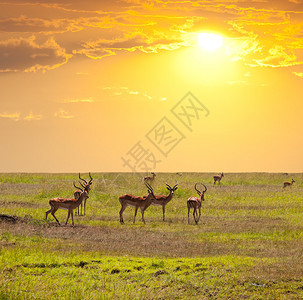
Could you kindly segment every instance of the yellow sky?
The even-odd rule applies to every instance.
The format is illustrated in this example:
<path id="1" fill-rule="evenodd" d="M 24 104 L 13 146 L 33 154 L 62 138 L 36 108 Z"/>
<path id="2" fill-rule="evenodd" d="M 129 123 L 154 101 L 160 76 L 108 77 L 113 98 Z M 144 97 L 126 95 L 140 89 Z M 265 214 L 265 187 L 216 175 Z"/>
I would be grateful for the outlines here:
<path id="1" fill-rule="evenodd" d="M 302 172 L 303 160 L 302 119 L 303 63 L 303 0 L 277 1 L 175 1 L 109 0 L 105 1 L 55 0 L 0 1 L 0 86 L 1 90 L 0 121 L 2 142 L 0 149 L 0 172 L 43 172 L 168 171 L 234 172 L 241 171 Z M 199 46 L 199 33 L 213 33 L 222 37 L 222 45 L 219 49 L 207 50 Z"/>

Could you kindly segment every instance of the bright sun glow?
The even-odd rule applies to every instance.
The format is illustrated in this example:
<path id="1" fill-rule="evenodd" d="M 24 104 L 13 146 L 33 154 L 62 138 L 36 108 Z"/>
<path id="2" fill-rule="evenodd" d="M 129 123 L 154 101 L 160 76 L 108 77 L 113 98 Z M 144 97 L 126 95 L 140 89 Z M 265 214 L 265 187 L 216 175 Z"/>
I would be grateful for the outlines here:
<path id="1" fill-rule="evenodd" d="M 222 36 L 216 34 L 210 33 L 201 33 L 199 34 L 198 35 L 198 45 L 205 50 L 209 51 L 213 51 L 219 49 L 222 45 L 223 44 L 223 40 Z"/>

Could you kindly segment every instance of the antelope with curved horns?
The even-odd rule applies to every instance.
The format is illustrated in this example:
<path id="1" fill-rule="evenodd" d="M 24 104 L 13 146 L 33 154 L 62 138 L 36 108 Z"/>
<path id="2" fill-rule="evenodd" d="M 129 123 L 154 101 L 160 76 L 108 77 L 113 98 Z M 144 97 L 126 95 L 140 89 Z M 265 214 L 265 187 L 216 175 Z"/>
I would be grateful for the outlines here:
<path id="1" fill-rule="evenodd" d="M 145 183 L 146 186 L 148 190 L 148 196 L 145 198 L 132 195 L 128 194 L 123 195 L 119 197 L 119 201 L 121 205 L 121 209 L 119 213 L 120 217 L 120 223 L 123 224 L 124 222 L 123 217 L 123 213 L 127 206 L 131 206 L 135 207 L 135 211 L 133 223 L 135 223 L 135 220 L 137 213 L 138 208 L 140 208 L 143 222 L 145 225 L 144 214 L 145 210 L 152 204 L 152 202 L 155 198 L 153 191 L 153 188 L 147 183 Z"/>
<path id="2" fill-rule="evenodd" d="M 79 189 L 83 191 L 78 199 L 60 198 L 54 198 L 49 201 L 49 203 L 51 207 L 51 209 L 46 212 L 46 220 L 50 212 L 60 226 L 60 223 L 56 217 L 55 214 L 58 209 L 67 209 L 68 211 L 68 216 L 65 224 L 66 226 L 70 216 L 71 214 L 72 220 L 72 226 L 74 226 L 73 214 L 73 210 L 77 208 L 82 202 L 88 198 L 89 198 L 88 193 L 87 191 L 81 189 Z"/>
<path id="3" fill-rule="evenodd" d="M 219 185 L 222 178 L 223 177 L 224 177 L 223 171 L 220 175 L 216 175 L 212 178 L 214 178 L 214 183 L 215 185 L 218 180 Z"/>
<path id="4" fill-rule="evenodd" d="M 293 185 L 294 181 L 295 182 L 292 178 L 291 182 L 284 182 L 283 184 L 283 188 L 285 188 L 285 187 Z"/>
<path id="5" fill-rule="evenodd" d="M 202 185 L 204 186 L 205 190 L 203 191 L 202 192 L 197 189 L 197 185 L 198 183 L 195 184 L 195 189 L 197 192 L 199 196 L 200 197 L 192 197 L 188 198 L 187 202 L 188 214 L 188 225 L 189 223 L 189 219 L 190 209 L 193 208 L 193 216 L 196 224 L 198 224 L 199 220 L 201 216 L 201 209 L 202 201 L 205 201 L 204 196 L 205 192 L 207 191 L 207 187 L 203 184 Z M 199 217 L 198 215 L 198 211 L 196 210 L 199 210 Z"/>
<path id="6" fill-rule="evenodd" d="M 152 205 L 158 206 L 162 206 L 163 216 L 163 221 L 165 221 L 165 207 L 172 199 L 174 192 L 175 191 L 177 190 L 178 182 L 172 187 L 166 183 L 166 187 L 169 192 L 169 195 L 165 196 L 166 195 L 155 195 L 155 200 L 152 201 Z M 146 198 L 146 196 L 143 197 Z"/>
<path id="7" fill-rule="evenodd" d="M 153 172 L 151 172 L 152 176 L 148 176 L 144 177 L 144 181 L 147 182 L 147 181 L 152 182 L 154 181 L 156 174 Z"/>
<path id="8" fill-rule="evenodd" d="M 81 178 L 80 173 L 79 174 L 79 179 L 83 181 L 86 184 L 81 184 L 83 183 L 79 181 L 80 184 L 88 194 L 91 189 L 90 185 L 91 186 L 93 178 L 92 179 L 90 172 L 89 175 L 90 179 L 88 183 L 85 179 Z M 81 203 L 81 216 L 82 214 L 82 208 L 84 205 L 84 214 L 85 216 L 86 208 L 86 200 L 85 198 L 84 203 L 85 204 Z M 74 194 L 75 199 L 80 196 L 79 190 L 76 190 Z M 80 215 L 79 208 L 78 206 L 78 215 Z M 75 186 L 75 183 L 74 185 L 77 189 L 78 187 Z"/>

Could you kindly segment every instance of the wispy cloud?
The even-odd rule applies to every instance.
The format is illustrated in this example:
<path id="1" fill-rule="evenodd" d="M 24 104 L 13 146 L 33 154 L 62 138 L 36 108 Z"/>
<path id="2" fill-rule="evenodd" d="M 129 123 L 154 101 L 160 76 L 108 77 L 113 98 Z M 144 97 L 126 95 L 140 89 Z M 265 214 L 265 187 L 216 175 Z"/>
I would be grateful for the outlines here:
<path id="1" fill-rule="evenodd" d="M 25 115 L 24 120 L 31 121 L 36 120 L 40 120 L 44 117 L 40 114 L 36 115 L 34 115 L 33 112 L 31 112 L 26 116 Z"/>
<path id="2" fill-rule="evenodd" d="M 303 78 L 303 72 L 294 72 L 292 73 L 301 78 Z"/>
<path id="3" fill-rule="evenodd" d="M 109 86 L 103 88 L 103 89 L 111 92 L 111 95 L 116 96 L 127 96 L 125 95 L 131 96 L 140 97 L 144 99 L 151 100 L 152 98 L 153 97 L 146 93 L 148 92 L 143 92 L 136 90 L 130 89 L 127 87 L 107 87 Z"/>
<path id="4" fill-rule="evenodd" d="M 0 116 L 0 118 L 4 118 L 9 119 L 16 121 L 19 121 L 20 119 L 20 113 L 8 113 L 4 112 L 6 113 L 1 113 Z"/>
<path id="5" fill-rule="evenodd" d="M 92 98 L 90 96 L 89 98 L 81 99 L 67 99 L 59 101 L 61 103 L 92 103 L 96 101 Z"/>
<path id="6" fill-rule="evenodd" d="M 62 33 L 70 31 L 73 32 L 80 31 L 83 27 L 79 23 L 79 21 L 66 19 L 51 19 L 35 18 L 31 18 L 23 15 L 18 17 L 6 18 L 2 18 L 0 21 L 0 31 L 10 32 L 27 33 L 42 33 L 48 35 L 52 35 L 58 33 Z"/>
<path id="7" fill-rule="evenodd" d="M 57 112 L 55 112 L 54 116 L 59 118 L 66 119 L 70 119 L 75 117 L 68 112 L 62 109 L 60 110 Z"/>

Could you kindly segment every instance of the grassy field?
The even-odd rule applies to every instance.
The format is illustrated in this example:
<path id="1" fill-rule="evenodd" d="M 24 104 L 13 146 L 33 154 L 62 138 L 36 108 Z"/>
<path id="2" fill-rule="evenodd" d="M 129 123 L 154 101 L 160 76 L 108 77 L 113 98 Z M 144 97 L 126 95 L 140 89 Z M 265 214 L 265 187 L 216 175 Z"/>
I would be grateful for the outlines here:
<path id="1" fill-rule="evenodd" d="M 134 208 L 128 207 L 124 213 L 125 226 L 119 223 L 119 196 L 126 193 L 144 196 L 147 192 L 140 176 L 128 173 L 93 173 L 94 180 L 87 204 L 87 216 L 74 216 L 75 226 L 58 226 L 51 215 L 45 221 L 45 213 L 49 208 L 48 200 L 54 197 L 73 197 L 73 180 L 77 180 L 77 174 L 0 174 L 0 213 L 18 217 L 16 223 L 0 221 L 0 299 L 288 299 L 303 299 L 303 174 L 271 174 L 267 173 L 225 174 L 221 186 L 213 186 L 212 173 L 158 174 L 153 184 L 155 194 L 167 194 L 165 181 L 172 185 L 178 180 L 179 188 L 166 208 L 166 222 L 162 221 L 162 207 L 150 206 L 145 213 L 146 226 L 142 222 L 138 212 L 136 224 L 132 224 Z M 187 214 L 186 201 L 189 196 L 196 196 L 193 185 L 197 182 L 202 182 L 208 187 L 199 224 L 195 225 L 191 214 L 191 224 L 187 225 Z M 67 211 L 60 210 L 55 214 L 64 225 L 67 215 Z M 282 189 L 283 181 L 296 180 L 292 187 Z"/>

